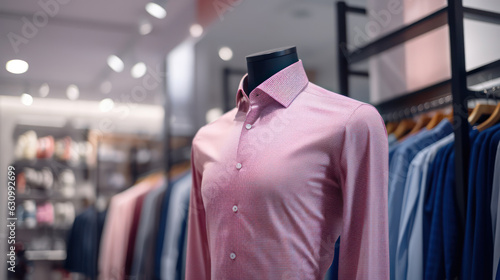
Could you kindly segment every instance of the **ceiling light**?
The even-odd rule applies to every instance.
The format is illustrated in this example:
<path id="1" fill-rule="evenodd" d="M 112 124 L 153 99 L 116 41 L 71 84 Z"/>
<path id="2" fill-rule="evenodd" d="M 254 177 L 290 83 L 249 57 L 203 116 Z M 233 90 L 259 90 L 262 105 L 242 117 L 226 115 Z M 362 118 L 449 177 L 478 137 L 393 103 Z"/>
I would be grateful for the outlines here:
<path id="1" fill-rule="evenodd" d="M 138 62 L 140 63 L 137 63 L 132 67 L 131 72 L 132 77 L 137 78 L 143 77 L 147 70 L 147 69 L 146 65 L 142 62 Z"/>
<path id="2" fill-rule="evenodd" d="M 151 22 L 146 19 L 144 19 L 139 22 L 139 33 L 142 35 L 146 35 L 152 32 L 153 27 L 151 23 Z"/>
<path id="3" fill-rule="evenodd" d="M 190 32 L 191 36 L 196 38 L 201 36 L 203 32 L 203 29 L 201 25 L 197 24 L 193 24 L 190 28 Z"/>
<path id="4" fill-rule="evenodd" d="M 228 47 L 223 47 L 219 49 L 219 55 L 222 60 L 227 61 L 231 60 L 233 56 L 233 51 Z"/>
<path id="5" fill-rule="evenodd" d="M 67 89 L 66 94 L 69 100 L 74 100 L 78 99 L 79 95 L 79 90 L 77 86 L 73 84 L 70 84 Z"/>
<path id="6" fill-rule="evenodd" d="M 107 63 L 110 68 L 116 72 L 122 72 L 124 68 L 124 64 L 123 62 L 118 56 L 114 55 L 110 55 L 107 60 Z"/>
<path id="7" fill-rule="evenodd" d="M 33 101 L 33 97 L 30 95 L 26 93 L 23 93 L 21 96 L 21 103 L 24 105 L 28 106 L 32 105 Z"/>
<path id="8" fill-rule="evenodd" d="M 100 90 L 103 94 L 107 94 L 111 92 L 112 87 L 112 83 L 109 81 L 106 81 L 102 82 L 100 86 Z"/>
<path id="9" fill-rule="evenodd" d="M 148 13 L 153 16 L 159 19 L 162 19 L 166 17 L 167 12 L 164 7 L 163 7 L 159 4 L 154 2 L 150 2 L 146 4 L 145 8 Z"/>
<path id="10" fill-rule="evenodd" d="M 48 96 L 50 89 L 48 84 L 46 83 L 45 83 L 41 85 L 39 89 L 39 94 L 41 97 L 45 97 Z"/>
<path id="11" fill-rule="evenodd" d="M 101 112 L 107 112 L 111 111 L 114 107 L 114 103 L 112 99 L 108 98 L 104 98 L 106 99 L 101 100 L 99 104 L 99 108 Z"/>
<path id="12" fill-rule="evenodd" d="M 29 66 L 27 62 L 23 60 L 17 59 L 13 59 L 15 60 L 11 60 L 6 63 L 6 70 L 14 74 L 20 74 L 24 73 L 28 70 Z"/>

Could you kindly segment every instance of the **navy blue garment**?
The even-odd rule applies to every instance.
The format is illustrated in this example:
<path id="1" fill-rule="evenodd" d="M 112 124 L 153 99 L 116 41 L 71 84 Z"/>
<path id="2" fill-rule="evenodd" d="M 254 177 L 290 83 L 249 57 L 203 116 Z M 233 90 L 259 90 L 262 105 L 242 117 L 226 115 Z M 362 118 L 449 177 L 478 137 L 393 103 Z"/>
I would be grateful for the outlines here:
<path id="1" fill-rule="evenodd" d="M 178 249 L 180 258 L 176 266 L 176 275 L 180 277 L 176 280 L 181 280 L 185 279 L 186 256 L 187 242 L 187 231 L 188 215 L 186 215 L 182 223 L 181 237 L 185 237 L 179 242 L 179 246 Z"/>
<path id="2" fill-rule="evenodd" d="M 491 199 L 491 185 L 488 187 L 489 176 L 493 176 L 493 174 L 488 174 L 489 154 L 490 141 L 495 133 L 500 129 L 500 125 L 495 125 L 479 134 L 474 143 L 472 148 L 469 172 L 469 181 L 467 210 L 466 231 L 464 243 L 464 251 L 462 263 L 462 279 L 492 279 L 493 242 L 490 207 Z"/>
<path id="3" fill-rule="evenodd" d="M 64 266 L 67 271 L 81 273 L 92 279 L 97 279 L 98 252 L 99 250 L 101 236 L 106 214 L 106 212 L 98 212 L 94 207 L 90 207 L 76 217 L 68 236 L 67 245 L 67 254 Z"/>
<path id="4" fill-rule="evenodd" d="M 186 176 L 186 174 L 191 174 L 188 172 L 186 172 L 181 175 L 177 176 L 176 178 L 168 183 L 168 187 L 164 196 L 162 199 L 162 204 L 161 206 L 158 233 L 156 237 L 156 245 L 154 263 L 154 279 L 161 279 L 161 265 L 162 253 L 164 245 L 164 239 L 166 228 L 170 198 L 172 191 L 174 185 Z"/>
<path id="5" fill-rule="evenodd" d="M 428 248 L 430 236 L 432 216 L 433 206 L 435 199 L 437 188 L 439 182 L 440 168 L 444 159 L 444 155 L 446 150 L 446 145 L 437 151 L 434 161 L 431 162 L 426 180 L 426 187 L 424 197 L 423 230 L 423 252 L 424 276 L 425 274 L 425 269 L 427 261 L 428 252 Z"/>
<path id="6" fill-rule="evenodd" d="M 446 169 L 446 175 L 443 193 L 442 209 L 443 217 L 443 235 L 445 279 L 457 279 L 460 273 L 460 266 L 462 253 L 463 237 L 462 231 L 464 227 L 460 221 L 458 212 L 459 212 L 456 200 L 456 188 L 455 165 L 455 157 L 454 144 L 453 142 L 449 144 L 451 151 Z M 478 130 L 470 130 L 470 143 L 474 142 L 478 134 Z"/>
<path id="7" fill-rule="evenodd" d="M 334 257 L 335 255 L 332 265 L 332 280 L 338 280 L 339 261 L 339 257 L 340 239 L 340 235 L 339 237 L 335 244 L 335 250 Z"/>
<path id="8" fill-rule="evenodd" d="M 425 260 L 426 260 L 424 270 L 425 279 L 444 279 L 444 260 L 442 227 L 443 223 L 442 217 L 443 219 L 442 207 L 444 186 L 446 178 L 446 171 L 449 160 L 449 157 L 453 149 L 453 145 L 446 145 L 438 152 L 440 157 L 439 164 L 437 167 L 435 179 L 431 188 L 432 195 L 429 197 L 429 201 L 427 201 L 424 210 L 427 215 L 428 220 L 426 222 L 429 227 L 428 230 L 428 241 Z M 424 215 L 424 221 L 426 218 Z"/>
<path id="9" fill-rule="evenodd" d="M 500 280 L 500 259 L 499 261 L 499 265 L 497 267 L 496 278 L 494 279 L 499 280 Z"/>

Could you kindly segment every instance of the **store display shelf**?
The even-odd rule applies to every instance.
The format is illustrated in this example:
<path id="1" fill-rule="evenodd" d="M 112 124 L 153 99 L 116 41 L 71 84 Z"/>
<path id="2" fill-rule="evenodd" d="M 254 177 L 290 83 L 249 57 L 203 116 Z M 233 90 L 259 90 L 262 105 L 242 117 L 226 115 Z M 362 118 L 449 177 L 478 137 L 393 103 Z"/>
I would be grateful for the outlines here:
<path id="1" fill-rule="evenodd" d="M 353 51 L 348 54 L 348 60 L 352 63 L 356 63 L 364 60 L 374 55 L 385 51 L 437 28 L 446 24 L 447 22 L 447 6 L 413 23 L 403 27 L 364 46 Z"/>
<path id="2" fill-rule="evenodd" d="M 62 261 L 66 259 L 66 251 L 64 250 L 26 250 L 25 253 L 26 259 L 33 261 L 43 261 L 41 260 L 50 261 Z"/>
<path id="3" fill-rule="evenodd" d="M 429 104 L 427 107 L 422 110 L 418 110 L 419 113 L 445 106 L 450 104 L 451 99 L 447 101 L 451 95 L 451 79 L 448 79 L 412 92 L 399 94 L 397 97 L 389 101 L 380 103 L 376 105 L 381 115 L 388 115 L 391 120 L 395 120 L 408 117 L 417 112 L 408 111 L 410 107 L 415 106 Z M 467 84 L 470 86 L 484 81 L 484 77 L 500 76 L 500 60 L 495 61 L 481 66 L 467 72 Z M 470 91 L 469 97 L 478 98 L 492 98 L 483 93 Z M 406 113 L 403 111 L 395 112 L 394 108 L 406 108 Z"/>
<path id="4" fill-rule="evenodd" d="M 385 51 L 433 30 L 447 24 L 448 20 L 448 7 L 445 7 L 411 24 L 405 26 L 364 46 L 353 51 L 348 54 L 348 60 L 352 63 L 356 63 L 364 60 L 374 55 Z M 471 8 L 464 7 L 464 18 L 472 20 L 496 24 L 500 24 L 500 14 L 498 13 Z M 363 13 L 361 8 L 348 7 L 349 11 L 359 13 Z"/>
<path id="5" fill-rule="evenodd" d="M 50 158 L 45 158 L 43 159 L 22 159 L 16 160 L 11 164 L 18 168 L 30 167 L 33 168 L 41 168 L 45 167 L 63 169 L 61 168 L 78 169 L 86 169 L 90 167 L 86 163 L 82 161 L 75 163 L 69 161 L 61 160 Z"/>
<path id="6" fill-rule="evenodd" d="M 16 196 L 16 200 L 21 201 L 27 200 L 44 201 L 78 201 L 84 198 L 82 197 L 77 197 L 79 196 L 71 197 L 65 197 L 57 194 L 45 193 L 46 194 L 40 193 L 42 194 L 17 194 Z"/>

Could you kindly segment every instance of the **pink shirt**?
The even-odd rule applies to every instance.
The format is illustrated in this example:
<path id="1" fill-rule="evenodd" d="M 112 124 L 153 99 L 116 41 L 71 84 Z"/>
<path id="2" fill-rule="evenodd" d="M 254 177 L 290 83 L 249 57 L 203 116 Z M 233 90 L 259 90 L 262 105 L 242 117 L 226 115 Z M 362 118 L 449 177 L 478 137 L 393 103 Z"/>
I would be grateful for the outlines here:
<path id="1" fill-rule="evenodd" d="M 160 186 L 165 181 L 162 179 L 158 182 L 152 183 L 145 181 L 134 186 L 112 197 L 109 207 L 101 238 L 99 257 L 99 279 L 104 280 L 119 280 L 126 279 L 125 271 L 125 267 L 128 244 L 128 240 L 131 228 L 136 199 L 140 196 Z"/>
<path id="2" fill-rule="evenodd" d="M 193 185 L 190 202 L 186 275 L 187 280 L 217 279 L 322 279 L 333 260 L 335 240 L 341 235 L 339 266 L 339 279 L 389 279 L 388 220 L 387 186 L 388 174 L 388 143 L 383 121 L 374 107 L 331 92 L 309 82 L 300 60 L 271 77 L 250 93 L 250 99 L 244 92 L 246 77 L 241 80 L 237 95 L 237 107 L 199 130 L 193 141 L 192 155 Z"/>

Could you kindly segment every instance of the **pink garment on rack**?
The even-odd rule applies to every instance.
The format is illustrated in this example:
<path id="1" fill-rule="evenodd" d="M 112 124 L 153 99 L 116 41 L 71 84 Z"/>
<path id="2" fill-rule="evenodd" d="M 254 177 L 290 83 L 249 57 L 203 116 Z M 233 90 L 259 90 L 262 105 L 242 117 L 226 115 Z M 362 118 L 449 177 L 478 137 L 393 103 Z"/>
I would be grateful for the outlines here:
<path id="1" fill-rule="evenodd" d="M 335 240 L 341 235 L 339 267 L 339 279 L 389 279 L 388 220 L 388 142 L 384 124 L 375 107 L 331 92 L 309 82 L 300 60 L 269 78 L 247 96 L 244 92 L 247 80 L 243 78 L 236 96 L 237 107 L 199 130 L 193 141 L 192 155 L 193 187 L 190 200 L 186 276 L 187 280 L 222 279 L 322 279 L 333 260 Z"/>
<path id="2" fill-rule="evenodd" d="M 106 280 L 120 280 L 125 279 L 125 264 L 129 235 L 132 223 L 135 202 L 138 197 L 162 185 L 165 181 L 161 179 L 159 183 L 152 184 L 146 181 L 138 184 L 112 197 L 103 229 L 101 240 L 99 255 L 99 279 Z"/>
<path id="3" fill-rule="evenodd" d="M 54 223 L 54 208 L 52 204 L 53 203 L 47 202 L 46 203 L 38 205 L 37 208 L 36 217 L 38 225 L 39 224 L 46 224 L 50 225 Z"/>

